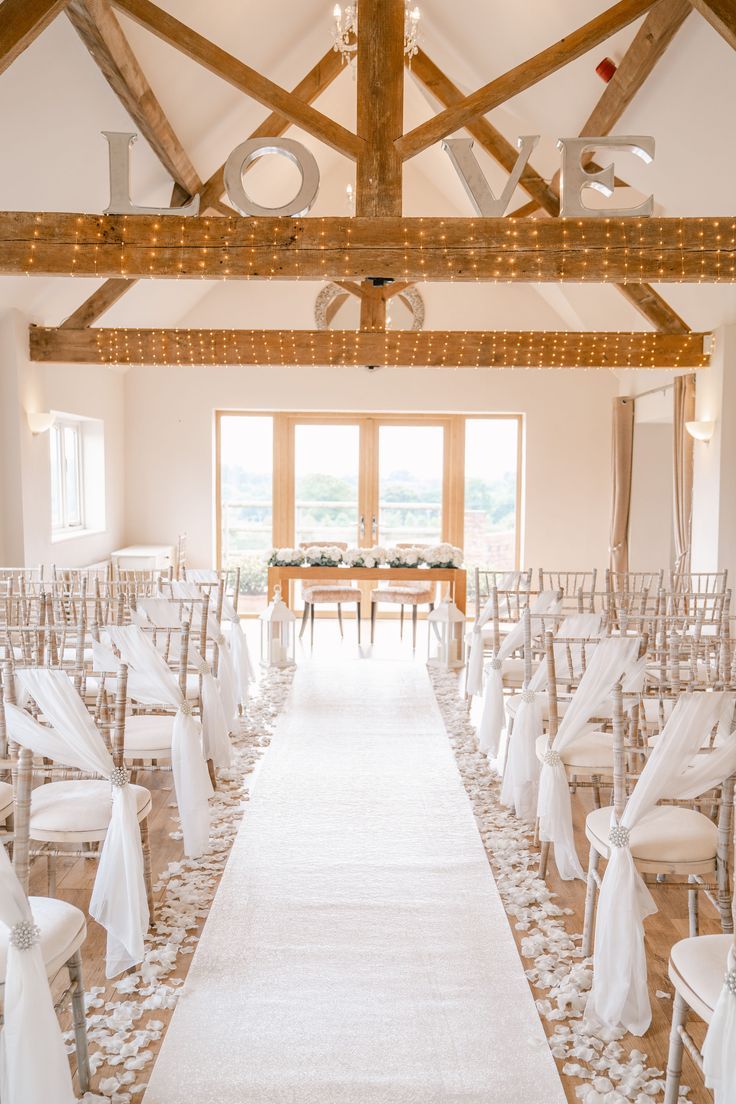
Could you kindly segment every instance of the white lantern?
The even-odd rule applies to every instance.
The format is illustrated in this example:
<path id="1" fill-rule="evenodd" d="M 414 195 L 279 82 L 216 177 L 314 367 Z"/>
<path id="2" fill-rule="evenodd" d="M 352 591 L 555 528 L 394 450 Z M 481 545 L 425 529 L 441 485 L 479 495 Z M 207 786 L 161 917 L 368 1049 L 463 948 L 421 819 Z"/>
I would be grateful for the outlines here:
<path id="1" fill-rule="evenodd" d="M 429 663 L 433 665 L 453 669 L 461 668 L 465 662 L 465 643 L 464 636 L 465 616 L 450 599 L 445 599 L 428 615 L 429 627 Z"/>
<path id="2" fill-rule="evenodd" d="M 260 616 L 261 628 L 260 653 L 262 666 L 283 668 L 295 665 L 295 615 L 282 600 L 280 587 L 276 587 L 273 600 Z"/>

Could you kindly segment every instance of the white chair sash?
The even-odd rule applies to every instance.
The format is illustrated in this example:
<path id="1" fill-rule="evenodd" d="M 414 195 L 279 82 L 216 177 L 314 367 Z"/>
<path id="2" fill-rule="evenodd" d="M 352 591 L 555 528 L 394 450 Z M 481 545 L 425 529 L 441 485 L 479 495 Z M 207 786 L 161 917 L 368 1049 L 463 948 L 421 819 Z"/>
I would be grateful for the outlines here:
<path id="1" fill-rule="evenodd" d="M 8 1104 L 75 1104 L 76 1099 L 62 1035 L 54 1008 L 36 927 L 28 900 L 12 868 L 4 847 L 0 844 L 0 921 L 10 929 L 7 954 L 3 1005 L 4 1025 L 0 1034 L 0 1099 Z"/>
<path id="2" fill-rule="evenodd" d="M 716 1104 L 736 1104 L 736 954 L 732 945 L 729 952 L 724 983 L 706 1035 L 702 1053 L 705 1082 L 706 1086 L 714 1090 Z"/>
<path id="3" fill-rule="evenodd" d="M 500 738 L 504 725 L 504 709 L 502 668 L 504 660 L 522 645 L 524 640 L 524 624 L 523 619 L 514 625 L 501 643 L 498 654 L 492 658 L 487 673 L 483 705 L 478 731 L 478 743 L 481 750 L 494 757 L 498 754 Z M 554 613 L 559 607 L 558 591 L 544 591 L 539 594 L 530 607 L 530 614 Z M 481 655 L 482 657 L 482 637 L 479 630 Z"/>
<path id="4" fill-rule="evenodd" d="M 513 738 L 509 742 L 500 795 L 501 803 L 514 809 L 517 816 L 524 821 L 533 821 L 536 816 L 539 780 L 541 767 L 536 751 L 537 740 L 543 733 L 543 719 L 541 701 L 536 695 L 547 686 L 547 663 L 543 660 L 538 666 L 529 683 L 522 692 L 513 727 Z M 555 634 L 562 638 L 567 637 L 593 639 L 601 633 L 602 615 L 594 613 L 568 615 L 562 622 Z M 575 662 L 579 661 L 583 644 L 576 643 L 570 646 Z M 561 643 L 552 645 L 560 661 L 568 646 Z"/>
<path id="5" fill-rule="evenodd" d="M 188 658 L 197 669 L 202 681 L 202 722 L 205 757 L 213 762 L 215 767 L 229 767 L 232 762 L 231 748 L 220 688 L 208 662 L 190 645 Z M 161 599 L 140 599 L 138 606 L 145 615 L 149 623 L 159 628 L 181 628 L 181 608 L 178 602 L 167 598 Z M 171 641 L 173 654 L 179 656 L 180 639 L 176 637 Z"/>
<path id="6" fill-rule="evenodd" d="M 704 738 L 712 729 L 724 708 L 733 709 L 733 694 L 717 693 L 684 694 L 678 701 L 645 765 L 618 824 L 612 818 L 610 855 L 602 882 L 598 904 L 595 936 L 593 982 L 585 1012 L 587 1020 L 614 1028 L 620 1024 L 634 1035 L 643 1035 L 651 1022 L 643 923 L 645 918 L 657 911 L 655 902 L 636 868 L 628 843 L 630 832 L 662 798 L 690 800 L 718 785 L 736 769 L 736 738 L 717 750 L 699 754 Z"/>
<path id="7" fill-rule="evenodd" d="M 84 771 L 102 775 L 111 780 L 111 817 L 101 852 L 89 912 L 107 930 L 106 971 L 110 978 L 143 960 L 144 940 L 149 921 L 142 848 L 135 795 L 128 784 L 126 774 L 115 769 L 113 759 L 67 674 L 63 670 L 31 669 L 18 672 L 18 681 L 37 703 L 51 727 L 42 726 L 17 706 L 6 704 L 6 721 L 11 739 L 36 754 Z"/>
<path id="8" fill-rule="evenodd" d="M 560 753 L 582 735 L 591 716 L 603 705 L 616 682 L 638 665 L 639 637 L 626 638 L 610 637 L 602 640 L 597 644 L 583 676 L 561 721 L 560 726 L 541 766 L 537 812 L 539 823 L 540 840 L 553 843 L 556 867 L 563 880 L 586 879 L 575 848 L 569 787 L 566 771 L 560 759 Z"/>
<path id="9" fill-rule="evenodd" d="M 140 628 L 132 626 L 108 626 L 108 633 L 129 668 L 129 684 L 132 695 L 144 704 L 163 705 L 176 709 L 172 733 L 172 765 L 177 803 L 180 815 L 185 854 L 191 858 L 201 856 L 208 846 L 210 822 L 209 799 L 213 793 L 203 751 L 202 725 L 191 715 L 191 707 L 182 694 L 175 677 L 153 645 Z"/>

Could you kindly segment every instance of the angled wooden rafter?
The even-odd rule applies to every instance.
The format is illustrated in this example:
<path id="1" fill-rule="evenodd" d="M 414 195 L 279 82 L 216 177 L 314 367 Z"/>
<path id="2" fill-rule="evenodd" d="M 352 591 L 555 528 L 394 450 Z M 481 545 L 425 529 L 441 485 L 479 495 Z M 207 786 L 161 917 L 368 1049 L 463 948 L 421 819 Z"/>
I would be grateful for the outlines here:
<path id="1" fill-rule="evenodd" d="M 126 216 L 17 212 L 0 212 L 0 273 L 158 278 L 359 279 L 380 275 L 384 279 L 448 281 L 639 283 L 689 282 L 736 282 L 736 217 L 698 218 L 605 218 L 518 220 L 499 218 L 250 218 Z"/>
<path id="2" fill-rule="evenodd" d="M 66 327 L 73 328 L 91 325 L 98 319 L 131 288 L 137 283 L 137 279 L 112 278 L 107 280 L 62 324 Z M 319 97 L 342 70 L 342 60 L 337 52 L 330 48 L 291 93 L 309 103 Z M 219 201 L 224 189 L 224 162 L 218 168 L 203 185 L 200 194 L 200 208 L 203 212 L 209 209 L 215 209 L 221 213 L 227 210 Z M 291 125 L 290 120 L 274 111 L 251 133 L 250 138 L 276 137 L 284 133 Z"/>
<path id="3" fill-rule="evenodd" d="M 0 73 L 4 72 L 24 51 L 64 8 L 66 0 L 4 0 L 0 5 Z"/>
<path id="4" fill-rule="evenodd" d="M 663 332 L 686 333 L 689 327 L 653 288 L 631 288 L 626 285 L 617 285 L 617 289 L 650 323 Z M 423 51 L 419 51 L 412 64 L 413 74 L 437 100 L 447 106 L 461 101 L 462 93 Z M 481 147 L 511 173 L 519 152 L 486 118 L 479 118 L 468 123 L 466 127 Z M 558 193 L 528 162 L 520 180 L 520 185 L 534 200 L 533 204 L 515 213 L 515 217 L 524 217 L 540 207 L 553 218 L 559 215 L 560 202 Z M 676 5 L 688 0 L 672 0 Z"/>
<path id="5" fill-rule="evenodd" d="M 510 70 L 403 136 L 396 144 L 402 159 L 411 158 L 479 116 L 484 115 L 503 102 L 515 96 L 566 65 L 616 33 L 644 14 L 653 4 L 655 0 L 619 0 L 621 1 L 550 47 Z"/>
<path id="6" fill-rule="evenodd" d="M 248 364 L 253 365 L 371 365 L 429 367 L 514 367 L 699 368 L 709 363 L 704 350 L 704 334 L 670 335 L 639 332 L 540 332 L 328 330 L 180 330 L 90 329 L 76 331 L 30 328 L 30 358 L 35 361 L 111 364 L 188 365 Z"/>
<path id="7" fill-rule="evenodd" d="M 733 0 L 692 0 L 692 6 L 696 8 L 733 49 L 736 49 L 736 6 Z"/>
<path id="8" fill-rule="evenodd" d="M 113 0 L 114 6 L 158 37 L 271 110 L 279 113 L 314 137 L 355 161 L 362 151 L 364 143 L 358 136 L 253 69 L 148 0 Z"/>

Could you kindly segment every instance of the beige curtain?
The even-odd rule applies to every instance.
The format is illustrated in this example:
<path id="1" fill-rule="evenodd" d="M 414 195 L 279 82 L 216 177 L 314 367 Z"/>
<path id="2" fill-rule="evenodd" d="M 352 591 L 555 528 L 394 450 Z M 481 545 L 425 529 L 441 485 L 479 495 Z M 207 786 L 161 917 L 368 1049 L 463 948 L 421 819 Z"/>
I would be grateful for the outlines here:
<path id="1" fill-rule="evenodd" d="M 612 450 L 613 490 L 610 541 L 610 563 L 612 571 L 628 571 L 628 536 L 632 473 L 634 421 L 634 399 L 627 397 L 613 399 L 613 431 Z"/>
<path id="2" fill-rule="evenodd" d="M 674 387 L 673 430 L 673 515 L 675 562 L 674 567 L 676 572 L 689 571 L 691 535 L 691 513 L 693 482 L 693 441 L 685 429 L 685 423 L 695 419 L 695 375 L 677 376 Z"/>

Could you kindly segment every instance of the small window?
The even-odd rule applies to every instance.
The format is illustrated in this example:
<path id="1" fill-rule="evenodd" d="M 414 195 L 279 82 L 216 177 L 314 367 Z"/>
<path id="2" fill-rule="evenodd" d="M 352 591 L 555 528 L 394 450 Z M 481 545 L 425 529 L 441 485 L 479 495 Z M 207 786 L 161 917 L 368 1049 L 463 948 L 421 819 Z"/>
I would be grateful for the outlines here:
<path id="1" fill-rule="evenodd" d="M 57 532 L 65 530 L 80 529 L 84 527 L 83 442 L 82 426 L 79 422 L 58 419 L 51 430 L 51 475 L 52 529 Z"/>

